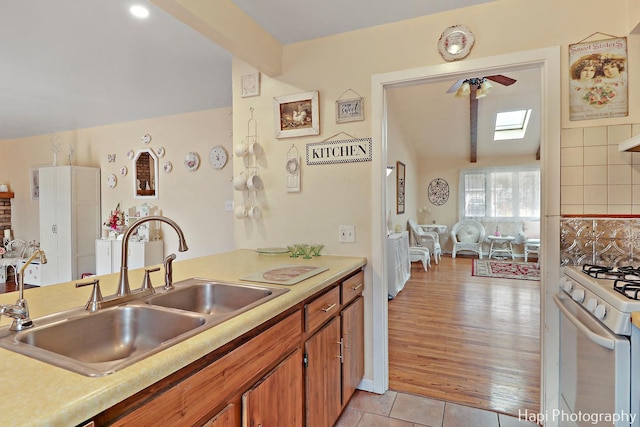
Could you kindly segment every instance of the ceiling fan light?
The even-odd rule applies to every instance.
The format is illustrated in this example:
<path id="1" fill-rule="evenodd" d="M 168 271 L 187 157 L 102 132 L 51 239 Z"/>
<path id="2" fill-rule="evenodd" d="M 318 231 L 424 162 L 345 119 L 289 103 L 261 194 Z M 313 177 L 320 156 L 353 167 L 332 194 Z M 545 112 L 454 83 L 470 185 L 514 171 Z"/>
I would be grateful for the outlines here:
<path id="1" fill-rule="evenodd" d="M 485 97 L 487 95 L 483 90 L 482 88 L 478 88 L 476 92 L 475 98 L 478 99 Z"/>
<path id="2" fill-rule="evenodd" d="M 469 82 L 465 81 L 460 87 L 454 96 L 459 97 L 464 97 L 469 95 L 471 91 Z"/>
<path id="3" fill-rule="evenodd" d="M 485 95 L 489 93 L 493 88 L 493 87 L 488 80 L 484 80 L 480 88 Z"/>

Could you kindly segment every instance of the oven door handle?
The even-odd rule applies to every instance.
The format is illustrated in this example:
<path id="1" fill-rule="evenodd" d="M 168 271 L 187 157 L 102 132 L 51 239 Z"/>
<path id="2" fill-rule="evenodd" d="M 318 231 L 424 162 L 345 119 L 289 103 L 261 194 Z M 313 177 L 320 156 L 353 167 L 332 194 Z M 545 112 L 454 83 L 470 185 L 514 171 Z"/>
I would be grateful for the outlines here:
<path id="1" fill-rule="evenodd" d="M 601 346 L 612 350 L 615 349 L 615 340 L 599 335 L 591 330 L 572 314 L 564 305 L 558 296 L 559 295 L 554 295 L 553 298 L 555 303 L 568 320 L 572 323 L 593 342 Z"/>

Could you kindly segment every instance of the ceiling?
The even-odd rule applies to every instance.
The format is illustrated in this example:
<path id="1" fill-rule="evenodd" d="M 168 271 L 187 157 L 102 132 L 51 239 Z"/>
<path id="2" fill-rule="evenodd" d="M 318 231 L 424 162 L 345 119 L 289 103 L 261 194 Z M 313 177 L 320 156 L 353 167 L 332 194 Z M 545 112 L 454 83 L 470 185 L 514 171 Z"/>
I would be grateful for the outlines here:
<path id="1" fill-rule="evenodd" d="M 12 139 L 190 112 L 231 106 L 231 54 L 147 1 L 139 0 L 150 8 L 150 17 L 142 21 L 133 18 L 127 10 L 137 0 L 0 0 L 0 59 L 0 139 Z M 286 0 L 231 0 L 283 44 L 287 44 L 483 3 L 496 0 L 405 0 L 398 2 L 383 0 L 342 0 L 304 1 L 293 6 Z M 429 135 L 428 139 L 441 141 L 457 137 L 449 133 L 439 137 L 423 118 L 425 114 L 437 123 L 450 123 L 437 129 L 455 130 L 463 140 L 468 133 L 468 101 L 445 94 L 450 82 L 395 89 L 398 108 L 407 108 L 399 114 L 406 123 L 407 131 L 415 135 Z M 515 92 L 521 101 L 531 87 L 518 83 L 509 88 L 497 88 L 479 103 L 481 124 L 486 113 Z M 451 105 L 449 113 L 442 108 L 443 102 Z"/>
<path id="2" fill-rule="evenodd" d="M 0 139 L 11 139 L 142 119 L 231 106 L 231 55 L 201 35 L 145 0 L 0 0 L 0 56 L 2 62 L 0 76 Z M 491 0 L 405 0 L 398 2 L 383 0 L 333 0 L 313 1 L 305 0 L 294 7 L 286 0 L 232 0 L 284 44 L 486 2 Z M 143 21 L 136 20 L 127 11 L 133 3 L 143 3 L 150 7 L 150 17 Z"/>

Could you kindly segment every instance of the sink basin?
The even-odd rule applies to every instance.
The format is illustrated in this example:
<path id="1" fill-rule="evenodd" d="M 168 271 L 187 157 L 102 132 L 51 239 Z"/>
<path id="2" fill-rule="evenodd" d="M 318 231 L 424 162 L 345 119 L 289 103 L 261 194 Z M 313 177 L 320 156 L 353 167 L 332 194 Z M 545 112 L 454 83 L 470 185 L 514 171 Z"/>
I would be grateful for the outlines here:
<path id="1" fill-rule="evenodd" d="M 288 289 L 224 283 L 195 279 L 190 280 L 176 284 L 176 289 L 166 293 L 153 296 L 147 300 L 147 304 L 217 316 L 224 316 L 231 313 L 235 315 L 252 308 L 286 292 Z"/>
<path id="2" fill-rule="evenodd" d="M 205 279 L 193 278 L 176 283 L 173 290 L 94 312 L 79 308 L 34 319 L 34 327 L 17 333 L 9 332 L 8 327 L 0 328 L 0 347 L 31 357 L 35 359 L 91 377 L 108 375 L 165 349 L 285 293 L 289 289 L 266 286 L 222 283 Z"/>
<path id="3" fill-rule="evenodd" d="M 147 306 L 117 306 L 94 313 L 84 312 L 77 316 L 44 324 L 37 322 L 35 328 L 16 333 L 9 348 L 0 341 L 1 346 L 52 364 L 90 376 L 99 376 L 106 375 L 160 351 L 195 334 L 208 321 L 205 317 L 191 314 L 162 310 Z"/>

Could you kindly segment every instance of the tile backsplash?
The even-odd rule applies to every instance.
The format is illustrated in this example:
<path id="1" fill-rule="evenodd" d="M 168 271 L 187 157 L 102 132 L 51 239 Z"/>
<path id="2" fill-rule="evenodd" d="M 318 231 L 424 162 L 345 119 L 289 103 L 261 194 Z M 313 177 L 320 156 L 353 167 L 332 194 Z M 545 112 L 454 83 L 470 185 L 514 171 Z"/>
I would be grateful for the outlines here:
<path id="1" fill-rule="evenodd" d="M 618 125 L 563 129 L 561 135 L 561 215 L 621 215 L 640 214 L 640 153 L 618 152 L 618 143 L 640 133 L 640 125 L 635 124 Z"/>
<path id="2" fill-rule="evenodd" d="M 579 265 L 589 263 L 610 266 L 617 266 L 632 265 L 640 268 L 640 218 L 584 218 L 561 218 L 560 248 L 561 254 L 561 264 L 566 265 Z"/>

